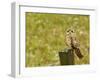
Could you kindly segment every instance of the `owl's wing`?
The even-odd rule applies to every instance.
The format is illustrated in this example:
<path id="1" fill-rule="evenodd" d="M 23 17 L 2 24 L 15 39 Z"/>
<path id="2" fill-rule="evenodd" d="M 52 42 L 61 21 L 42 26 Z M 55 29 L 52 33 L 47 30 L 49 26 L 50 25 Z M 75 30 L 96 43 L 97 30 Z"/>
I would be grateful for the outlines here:
<path id="1" fill-rule="evenodd" d="M 82 59 L 83 57 L 83 56 L 79 48 L 75 48 L 75 50 L 74 48 L 75 52 L 79 59 Z"/>

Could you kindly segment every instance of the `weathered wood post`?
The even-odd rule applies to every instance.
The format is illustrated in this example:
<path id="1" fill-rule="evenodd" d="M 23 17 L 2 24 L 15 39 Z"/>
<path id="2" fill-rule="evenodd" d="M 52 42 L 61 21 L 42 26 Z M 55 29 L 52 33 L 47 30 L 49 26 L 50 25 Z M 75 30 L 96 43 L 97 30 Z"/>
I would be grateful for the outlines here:
<path id="1" fill-rule="evenodd" d="M 60 64 L 63 65 L 74 65 L 74 54 L 73 49 L 68 49 L 67 51 L 63 51 L 59 52 Z"/>

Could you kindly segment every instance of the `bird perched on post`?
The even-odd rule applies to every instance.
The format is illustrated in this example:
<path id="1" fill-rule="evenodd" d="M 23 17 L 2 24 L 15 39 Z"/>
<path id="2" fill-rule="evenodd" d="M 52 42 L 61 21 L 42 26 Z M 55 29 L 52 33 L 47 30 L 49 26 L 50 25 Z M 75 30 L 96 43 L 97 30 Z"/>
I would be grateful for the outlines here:
<path id="1" fill-rule="evenodd" d="M 78 57 L 79 59 L 83 58 L 83 56 L 79 48 L 79 41 L 78 41 L 75 33 L 74 30 L 70 29 L 66 31 L 65 36 L 65 42 L 66 46 L 72 49 L 73 49 L 73 50 Z"/>

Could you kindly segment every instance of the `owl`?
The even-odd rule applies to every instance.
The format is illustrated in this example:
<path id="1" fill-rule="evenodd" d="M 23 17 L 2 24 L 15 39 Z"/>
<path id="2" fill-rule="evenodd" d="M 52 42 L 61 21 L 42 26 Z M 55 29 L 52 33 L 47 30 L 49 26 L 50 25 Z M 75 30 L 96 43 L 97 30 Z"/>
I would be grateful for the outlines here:
<path id="1" fill-rule="evenodd" d="M 75 30 L 70 29 L 66 31 L 65 34 L 65 43 L 67 47 L 73 49 L 75 53 L 79 58 L 80 60 L 83 56 L 79 48 L 80 45 L 75 32 L 73 31 Z"/>

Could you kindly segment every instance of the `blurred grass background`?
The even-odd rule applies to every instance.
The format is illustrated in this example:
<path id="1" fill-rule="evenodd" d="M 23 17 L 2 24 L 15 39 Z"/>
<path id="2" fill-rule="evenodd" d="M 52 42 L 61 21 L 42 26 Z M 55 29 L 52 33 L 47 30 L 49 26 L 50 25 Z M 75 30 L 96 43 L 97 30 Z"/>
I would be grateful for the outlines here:
<path id="1" fill-rule="evenodd" d="M 84 57 L 83 59 L 79 60 L 77 56 L 75 54 L 75 64 L 89 64 L 89 55 L 90 57 L 89 50 L 90 46 L 89 45 L 89 15 L 85 15 L 67 14 L 60 14 L 42 13 L 38 13 L 26 12 L 26 44 L 26 67 L 44 66 L 55 66 L 60 65 L 59 57 L 58 52 L 66 48 L 66 46 L 64 42 L 65 34 L 65 30 L 71 27 L 69 26 L 73 26 L 72 27 L 75 31 L 79 40 L 80 44 L 80 49 Z"/>

